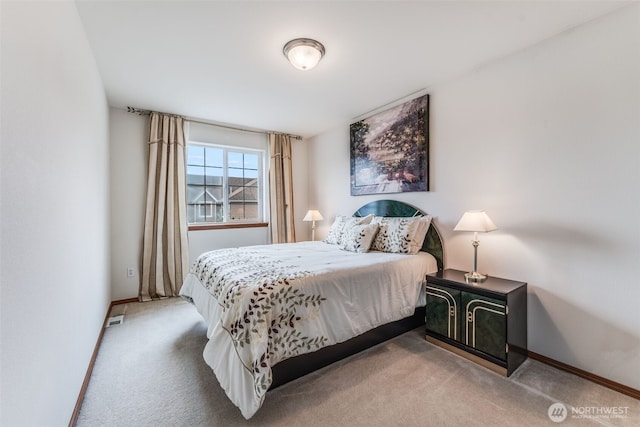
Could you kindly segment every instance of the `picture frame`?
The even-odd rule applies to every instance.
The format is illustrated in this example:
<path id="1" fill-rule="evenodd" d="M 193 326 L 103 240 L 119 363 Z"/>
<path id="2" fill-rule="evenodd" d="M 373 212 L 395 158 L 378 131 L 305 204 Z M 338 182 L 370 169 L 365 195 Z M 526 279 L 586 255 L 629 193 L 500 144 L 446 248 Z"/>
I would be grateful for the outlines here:
<path id="1" fill-rule="evenodd" d="M 429 191 L 429 95 L 427 94 L 403 103 L 350 124 L 351 191 L 351 196 L 374 194 Z"/>

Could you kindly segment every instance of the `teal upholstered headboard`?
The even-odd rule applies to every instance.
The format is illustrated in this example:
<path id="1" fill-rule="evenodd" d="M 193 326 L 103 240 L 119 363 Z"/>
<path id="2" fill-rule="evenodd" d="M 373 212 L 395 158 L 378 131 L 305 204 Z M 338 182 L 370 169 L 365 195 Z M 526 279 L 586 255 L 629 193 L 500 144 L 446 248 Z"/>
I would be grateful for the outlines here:
<path id="1" fill-rule="evenodd" d="M 397 217 L 404 217 L 425 216 L 426 213 L 417 208 L 403 202 L 391 200 L 377 200 L 369 203 L 359 208 L 352 216 L 361 217 L 371 214 L 378 216 Z M 439 271 L 444 269 L 444 252 L 442 240 L 432 220 L 421 250 L 429 253 L 435 257 L 437 262 Z"/>

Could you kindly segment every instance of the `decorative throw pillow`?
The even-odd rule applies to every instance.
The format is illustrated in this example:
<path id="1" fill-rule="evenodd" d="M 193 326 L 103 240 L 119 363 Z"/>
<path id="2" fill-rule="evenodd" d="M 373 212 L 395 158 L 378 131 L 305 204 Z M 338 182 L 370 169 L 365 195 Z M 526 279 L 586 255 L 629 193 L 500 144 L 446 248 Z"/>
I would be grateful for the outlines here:
<path id="1" fill-rule="evenodd" d="M 416 254 L 421 248 L 431 220 L 430 216 L 422 217 L 375 217 L 372 222 L 379 224 L 379 230 L 371 247 L 371 250 L 394 253 Z"/>
<path id="2" fill-rule="evenodd" d="M 432 216 L 426 215 L 416 219 L 417 225 L 415 233 L 411 238 L 411 242 L 409 246 L 410 250 L 409 254 L 414 254 L 418 253 L 421 249 L 428 230 L 432 220 Z"/>
<path id="3" fill-rule="evenodd" d="M 338 215 L 335 219 L 329 230 L 328 234 L 324 241 L 325 243 L 332 244 L 339 244 L 345 222 L 348 217 L 342 215 Z"/>
<path id="4" fill-rule="evenodd" d="M 378 224 L 363 224 L 361 225 L 355 225 L 344 231 L 341 240 L 341 249 L 353 252 L 367 253 L 379 228 Z"/>
<path id="5" fill-rule="evenodd" d="M 325 243 L 337 245 L 341 243 L 341 238 L 345 229 L 349 229 L 354 225 L 365 224 L 369 224 L 372 220 L 374 216 L 372 215 L 368 215 L 364 217 L 353 217 L 341 215 L 338 215 L 331 226 L 328 234 L 324 241 Z"/>

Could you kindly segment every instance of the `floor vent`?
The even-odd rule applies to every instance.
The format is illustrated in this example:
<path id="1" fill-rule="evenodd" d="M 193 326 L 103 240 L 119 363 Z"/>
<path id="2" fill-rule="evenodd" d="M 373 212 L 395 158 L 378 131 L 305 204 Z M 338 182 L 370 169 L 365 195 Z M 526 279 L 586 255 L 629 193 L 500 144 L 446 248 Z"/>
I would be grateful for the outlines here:
<path id="1" fill-rule="evenodd" d="M 105 326 L 109 327 L 122 324 L 124 320 L 124 315 L 117 315 L 119 316 L 115 316 L 108 318 L 107 325 Z"/>

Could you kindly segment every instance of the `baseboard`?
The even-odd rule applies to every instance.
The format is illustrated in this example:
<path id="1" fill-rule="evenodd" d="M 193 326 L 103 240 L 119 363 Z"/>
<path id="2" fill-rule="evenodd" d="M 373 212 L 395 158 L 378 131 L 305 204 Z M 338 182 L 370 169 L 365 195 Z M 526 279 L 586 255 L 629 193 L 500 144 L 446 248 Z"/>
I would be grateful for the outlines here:
<path id="1" fill-rule="evenodd" d="M 589 372 L 583 370 L 564 363 L 540 354 L 528 350 L 528 356 L 533 359 L 583 378 L 600 385 L 629 396 L 636 399 L 640 400 L 640 390 L 635 389 Z"/>
<path id="2" fill-rule="evenodd" d="M 130 298 L 127 299 L 112 301 L 107 310 L 104 321 L 91 357 L 83 383 L 81 387 L 77 401 L 69 423 L 69 427 L 75 427 L 78 419 L 79 414 L 84 398 L 93 369 L 101 343 L 112 308 L 117 305 L 129 303 L 138 302 L 138 298 Z"/>
<path id="3" fill-rule="evenodd" d="M 116 300 L 111 302 L 110 311 L 113 306 L 130 303 L 138 302 L 140 301 L 139 298 L 130 298 L 126 299 Z"/>

